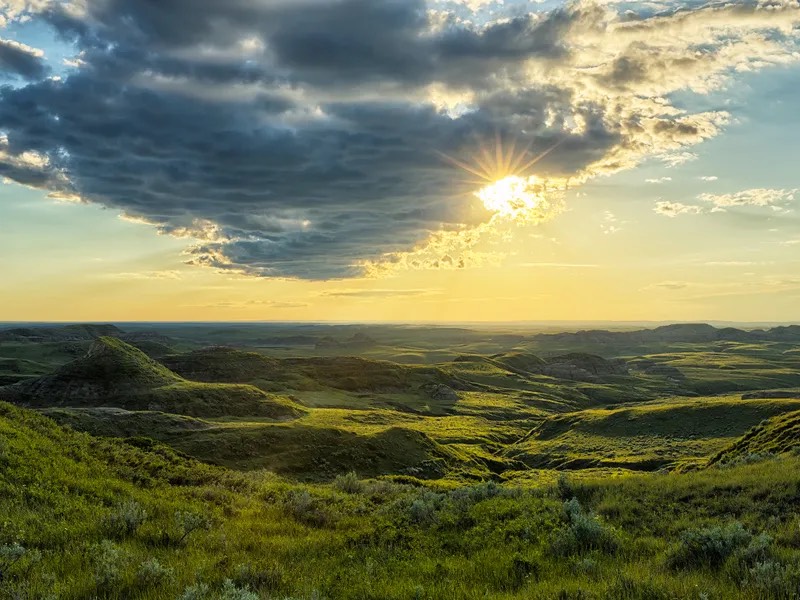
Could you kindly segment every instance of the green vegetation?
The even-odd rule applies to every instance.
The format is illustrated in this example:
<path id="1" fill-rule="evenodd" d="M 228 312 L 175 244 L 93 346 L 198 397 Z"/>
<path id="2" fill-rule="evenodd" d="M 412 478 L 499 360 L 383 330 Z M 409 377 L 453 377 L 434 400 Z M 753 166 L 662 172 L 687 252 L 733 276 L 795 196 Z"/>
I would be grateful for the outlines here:
<path id="1" fill-rule="evenodd" d="M 61 429 L 42 415 L 0 404 L 0 487 L 6 512 L 0 525 L 1 597 L 8 598 L 272 598 L 486 598 L 793 598 L 800 584 L 800 539 L 796 514 L 798 458 L 789 457 L 765 463 L 679 474 L 578 481 L 524 488 L 482 484 L 442 490 L 341 476 L 330 486 L 295 485 L 265 474 L 240 475 L 191 461 L 159 445 L 98 439 Z"/>
<path id="2" fill-rule="evenodd" d="M 690 599 L 788 599 L 800 597 L 800 395 L 800 364 L 791 327 L 759 333 L 691 326 L 640 332 L 585 332 L 551 335 L 445 329 L 276 326 L 269 344 L 261 327 L 178 325 L 130 332 L 106 327 L 20 328 L 0 336 L 0 394 L 0 436 L 0 599 L 389 599 L 393 598 Z M 278 348 L 277 339 L 298 342 Z"/>
<path id="3" fill-rule="evenodd" d="M 218 417 L 247 415 L 279 419 L 296 417 L 303 411 L 288 400 L 273 398 L 251 385 L 207 384 L 187 381 L 135 348 L 117 338 L 100 337 L 93 342 L 86 355 L 62 366 L 51 374 L 28 380 L 0 389 L 0 398 L 28 406 L 41 407 L 63 406 L 68 407 L 110 406 L 134 410 L 152 410 L 192 416 Z"/>

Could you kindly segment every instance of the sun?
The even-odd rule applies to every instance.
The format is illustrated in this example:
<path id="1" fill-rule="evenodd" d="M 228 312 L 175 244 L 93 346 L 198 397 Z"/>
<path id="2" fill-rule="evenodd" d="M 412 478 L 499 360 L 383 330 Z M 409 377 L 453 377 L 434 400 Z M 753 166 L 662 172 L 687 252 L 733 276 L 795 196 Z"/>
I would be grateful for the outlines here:
<path id="1" fill-rule="evenodd" d="M 464 160 L 445 155 L 440 155 L 448 162 L 479 179 L 471 181 L 481 187 L 474 193 L 482 202 L 484 207 L 498 217 L 516 220 L 527 220 L 529 215 L 538 215 L 549 206 L 545 196 L 545 184 L 537 176 L 530 173 L 531 168 L 556 148 L 559 143 L 553 145 L 543 152 L 536 154 L 530 153 L 530 146 L 520 150 L 515 141 L 506 144 L 500 135 L 496 135 L 493 148 L 486 144 L 481 144 Z"/>
<path id="2" fill-rule="evenodd" d="M 474 193 L 482 202 L 485 208 L 501 217 L 514 219 L 532 213 L 546 204 L 546 200 L 535 176 L 524 177 L 510 175 L 480 189 Z"/>

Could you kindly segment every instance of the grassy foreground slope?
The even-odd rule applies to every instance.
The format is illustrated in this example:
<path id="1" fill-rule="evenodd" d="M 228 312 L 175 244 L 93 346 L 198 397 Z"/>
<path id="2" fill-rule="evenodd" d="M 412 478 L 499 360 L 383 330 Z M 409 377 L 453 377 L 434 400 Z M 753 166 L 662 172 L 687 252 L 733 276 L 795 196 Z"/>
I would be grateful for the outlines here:
<path id="1" fill-rule="evenodd" d="M 800 460 L 793 456 L 756 464 L 684 474 L 636 476 L 525 489 L 483 484 L 449 490 L 427 489 L 342 476 L 331 486 L 290 485 L 273 476 L 237 474 L 198 463 L 151 443 L 99 439 L 60 428 L 44 416 L 0 402 L 0 492 L 4 510 L 0 525 L 0 599 L 198 599 L 255 600 L 259 598 L 402 599 L 412 598 L 705 599 L 790 599 L 800 591 L 800 525 L 796 511 L 800 496 Z"/>

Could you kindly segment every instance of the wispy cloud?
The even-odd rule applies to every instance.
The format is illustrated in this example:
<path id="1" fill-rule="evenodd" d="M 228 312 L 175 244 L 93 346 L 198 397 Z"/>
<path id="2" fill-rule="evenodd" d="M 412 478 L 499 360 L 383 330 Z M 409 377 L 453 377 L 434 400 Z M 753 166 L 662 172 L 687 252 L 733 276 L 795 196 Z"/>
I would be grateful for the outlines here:
<path id="1" fill-rule="evenodd" d="M 689 205 L 678 202 L 660 201 L 656 203 L 654 210 L 657 214 L 672 218 L 686 214 L 699 214 L 703 212 L 702 207 L 694 205 Z"/>
<path id="2" fill-rule="evenodd" d="M 585 264 L 577 263 L 545 262 L 529 262 L 520 264 L 519 266 L 527 268 L 554 268 L 577 269 L 589 269 L 600 268 L 601 265 L 597 264 L 583 263 Z"/>
<path id="3" fill-rule="evenodd" d="M 734 193 L 726 194 L 715 194 L 703 193 L 698 196 L 699 200 L 710 203 L 714 206 L 713 211 L 723 211 L 728 208 L 745 206 L 764 207 L 776 207 L 780 204 L 793 201 L 798 190 L 796 189 L 777 189 L 755 188 Z"/>
<path id="4" fill-rule="evenodd" d="M 695 153 L 684 151 L 682 152 L 677 152 L 665 154 L 660 156 L 660 160 L 665 164 L 667 168 L 674 168 L 697 159 L 698 155 Z"/>
<path id="5" fill-rule="evenodd" d="M 180 279 L 184 276 L 180 271 L 174 270 L 161 270 L 157 271 L 148 271 L 126 272 L 112 273 L 101 275 L 105 278 L 134 281 L 135 280 L 176 280 Z"/>
<path id="6" fill-rule="evenodd" d="M 774 261 L 710 261 L 702 263 L 703 266 L 714 267 L 742 267 L 761 266 L 765 266 L 774 264 Z"/>
<path id="7" fill-rule="evenodd" d="M 654 184 L 661 184 L 665 183 L 670 182 L 672 181 L 672 177 L 665 176 L 667 177 L 653 178 L 645 179 L 646 184 L 647 183 Z"/>
<path id="8" fill-rule="evenodd" d="M 226 309 L 240 310 L 255 309 L 274 309 L 278 310 L 303 308 L 309 306 L 307 302 L 293 301 L 267 300 L 232 300 L 228 301 L 222 301 L 196 305 L 187 305 L 188 308 L 203 308 Z"/>
<path id="9" fill-rule="evenodd" d="M 441 290 L 415 289 L 343 289 L 339 290 L 331 290 L 322 292 L 319 296 L 329 297 L 352 298 L 378 298 L 401 297 L 429 296 L 441 294 Z"/>
<path id="10" fill-rule="evenodd" d="M 680 290 L 685 289 L 691 286 L 690 282 L 680 281 L 663 281 L 646 286 L 641 290 Z"/>

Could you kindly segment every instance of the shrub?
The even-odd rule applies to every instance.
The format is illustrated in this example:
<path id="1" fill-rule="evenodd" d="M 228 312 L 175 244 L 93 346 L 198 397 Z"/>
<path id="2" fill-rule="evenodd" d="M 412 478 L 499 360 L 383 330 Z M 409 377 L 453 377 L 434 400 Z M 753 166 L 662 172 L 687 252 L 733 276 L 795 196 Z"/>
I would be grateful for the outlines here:
<path id="1" fill-rule="evenodd" d="M 117 506 L 113 512 L 105 519 L 105 528 L 109 535 L 116 537 L 123 537 L 133 535 L 144 522 L 147 518 L 147 513 L 139 503 L 133 500 L 129 500 Z"/>
<path id="2" fill-rule="evenodd" d="M 438 494 L 431 492 L 425 492 L 411 502 L 409 509 L 409 517 L 412 523 L 419 525 L 428 526 L 434 524 L 437 520 L 437 509 L 441 500 Z"/>
<path id="3" fill-rule="evenodd" d="M 753 540 L 753 536 L 738 522 L 734 522 L 726 526 L 718 526 L 706 528 L 688 530 L 684 532 L 677 547 L 673 549 L 668 559 L 669 564 L 672 568 L 683 569 L 702 567 L 719 568 L 737 551 L 747 553 L 747 549 Z M 764 538 L 758 538 L 757 544 L 763 544 Z M 753 549 L 753 554 L 757 553 L 757 549 Z"/>
<path id="4" fill-rule="evenodd" d="M 0 545 L 0 581 L 2 581 L 6 576 L 8 572 L 24 558 L 27 552 L 26 548 L 16 542 L 11 544 Z"/>
<path id="5" fill-rule="evenodd" d="M 392 495 L 403 487 L 388 481 L 380 480 L 365 483 L 365 492 L 374 498 L 372 499 L 384 501 L 392 496 Z"/>
<path id="6" fill-rule="evenodd" d="M 316 527 L 322 527 L 331 526 L 334 522 L 334 516 L 327 508 L 320 506 L 319 502 L 306 490 L 292 490 L 287 496 L 284 502 L 285 510 L 299 522 Z"/>
<path id="7" fill-rule="evenodd" d="M 174 518 L 176 528 L 178 532 L 178 536 L 175 540 L 175 544 L 179 545 L 183 543 L 189 535 L 196 531 L 203 530 L 207 530 L 211 528 L 211 520 L 204 514 L 196 512 L 176 511 Z"/>
<path id="8" fill-rule="evenodd" d="M 129 560 L 127 553 L 120 547 L 109 540 L 105 540 L 92 547 L 92 561 L 94 568 L 94 576 L 95 582 L 98 588 L 111 588 L 119 585 L 123 579 L 125 569 Z"/>
<path id="9" fill-rule="evenodd" d="M 553 549 L 557 554 L 564 556 L 572 555 L 587 551 L 596 550 L 607 552 L 614 552 L 619 546 L 614 532 L 605 526 L 596 516 L 589 512 L 585 512 L 575 497 L 563 504 L 563 516 L 566 522 L 566 526 L 556 533 L 552 543 Z"/>
<path id="10" fill-rule="evenodd" d="M 800 579 L 797 574 L 792 572 L 780 563 L 770 560 L 766 560 L 757 563 L 750 568 L 742 585 L 751 589 L 760 597 L 768 596 L 774 598 L 787 599 L 796 598 L 800 590 Z"/>
<path id="11" fill-rule="evenodd" d="M 143 587 L 153 587 L 163 585 L 172 581 L 174 576 L 173 569 L 163 566 L 156 558 L 150 558 L 141 563 L 137 571 L 136 576 L 137 584 Z"/>
<path id="12" fill-rule="evenodd" d="M 342 492 L 350 494 L 358 494 L 364 492 L 366 487 L 364 483 L 358 479 L 358 477 L 356 473 L 352 471 L 344 475 L 340 475 L 336 477 L 333 483 L 335 488 Z"/>
<path id="13" fill-rule="evenodd" d="M 248 588 L 241 588 L 236 586 L 230 579 L 224 581 L 222 587 L 220 595 L 218 596 L 219 600 L 260 600 L 259 596 Z"/>
<path id="14" fill-rule="evenodd" d="M 209 586 L 203 583 L 199 583 L 186 587 L 178 600 L 205 600 L 209 598 L 210 590 Z"/>

